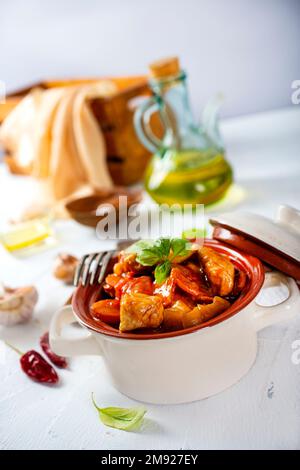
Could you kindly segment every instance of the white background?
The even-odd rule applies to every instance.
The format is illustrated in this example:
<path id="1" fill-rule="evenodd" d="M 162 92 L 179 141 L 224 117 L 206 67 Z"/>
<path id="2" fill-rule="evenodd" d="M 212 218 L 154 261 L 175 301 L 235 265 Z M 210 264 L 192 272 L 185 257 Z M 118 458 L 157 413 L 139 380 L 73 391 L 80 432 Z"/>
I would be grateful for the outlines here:
<path id="1" fill-rule="evenodd" d="M 6 81 L 8 91 L 42 78 L 138 74 L 145 73 L 149 62 L 162 56 L 178 54 L 189 75 L 194 108 L 197 115 L 208 97 L 222 90 L 226 97 L 223 115 L 230 116 L 283 107 L 291 104 L 291 82 L 300 77 L 300 0 L 85 0 L 0 0 L 0 80 Z"/>

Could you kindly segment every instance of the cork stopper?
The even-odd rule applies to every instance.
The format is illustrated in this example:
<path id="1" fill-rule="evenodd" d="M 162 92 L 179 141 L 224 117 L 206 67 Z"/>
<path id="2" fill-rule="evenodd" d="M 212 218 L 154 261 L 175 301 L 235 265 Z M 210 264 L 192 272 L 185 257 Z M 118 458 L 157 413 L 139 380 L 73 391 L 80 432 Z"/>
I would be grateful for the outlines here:
<path id="1" fill-rule="evenodd" d="M 180 72 L 180 66 L 178 57 L 168 57 L 170 58 L 165 58 L 154 62 L 149 65 L 150 73 L 151 71 L 151 76 L 155 78 L 165 78 L 171 76 L 177 76 Z"/>

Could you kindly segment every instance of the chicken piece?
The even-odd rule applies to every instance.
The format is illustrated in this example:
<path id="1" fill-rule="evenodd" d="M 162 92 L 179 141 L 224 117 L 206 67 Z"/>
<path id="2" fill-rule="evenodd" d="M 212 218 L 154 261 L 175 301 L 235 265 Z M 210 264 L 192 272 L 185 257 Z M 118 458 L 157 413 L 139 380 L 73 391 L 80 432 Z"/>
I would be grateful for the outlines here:
<path id="1" fill-rule="evenodd" d="M 237 269 L 235 269 L 234 285 L 232 290 L 230 294 L 223 297 L 231 303 L 233 303 L 239 296 L 244 289 L 246 285 L 247 281 L 247 276 L 245 272 Z"/>
<path id="2" fill-rule="evenodd" d="M 129 275 L 131 274 L 130 272 L 128 276 L 128 274 L 121 276 L 120 280 L 119 281 L 115 286 L 115 298 L 120 299 L 125 289 L 128 285 L 128 283 L 132 281 L 133 280 L 133 276 Z"/>
<path id="3" fill-rule="evenodd" d="M 175 292 L 174 299 L 174 303 L 179 300 L 183 302 L 185 305 L 189 307 L 189 310 L 191 310 L 197 305 L 198 301 L 192 299 L 191 296 L 183 292 Z M 209 301 L 212 302 L 212 299 Z"/>
<path id="4" fill-rule="evenodd" d="M 232 291 L 232 295 L 237 296 L 239 295 L 244 288 L 246 284 L 247 280 L 247 277 L 244 271 L 235 269 L 235 275 L 234 286 Z"/>
<path id="5" fill-rule="evenodd" d="M 173 263 L 177 263 L 179 264 L 185 261 L 193 256 L 197 251 L 199 247 L 199 245 L 197 244 L 193 244 L 190 248 L 186 254 L 182 255 L 176 255 L 172 260 Z M 171 249 L 171 251 L 171 258 L 173 254 Z"/>
<path id="6" fill-rule="evenodd" d="M 162 298 L 164 307 L 168 307 L 169 306 L 173 303 L 175 294 L 175 289 L 176 285 L 174 280 L 169 278 L 161 284 L 159 285 L 155 285 L 154 294 L 159 296 Z"/>
<path id="7" fill-rule="evenodd" d="M 124 278 L 124 282 L 120 281 L 115 288 L 117 298 L 121 298 L 122 295 L 126 293 L 141 293 L 149 295 L 153 295 L 153 286 L 152 279 L 148 276 L 142 276 L 138 277 Z"/>
<path id="8" fill-rule="evenodd" d="M 174 280 L 175 284 L 181 289 L 192 296 L 196 300 L 200 302 L 212 302 L 213 297 L 208 287 L 204 283 L 201 277 L 200 273 L 195 272 L 187 267 L 179 265 L 177 265 L 172 268 L 170 278 L 172 280 Z"/>
<path id="9" fill-rule="evenodd" d="M 186 328 L 201 324 L 213 318 L 218 315 L 224 311 L 230 306 L 230 302 L 220 297 L 215 296 L 212 303 L 207 305 L 199 304 L 192 310 L 182 316 L 182 323 L 184 328 Z"/>
<path id="10" fill-rule="evenodd" d="M 103 288 L 108 294 L 117 299 L 120 299 L 123 294 L 127 292 L 129 293 L 131 292 L 138 293 L 136 292 L 144 293 L 149 295 L 153 295 L 153 285 L 152 280 L 149 276 L 145 276 L 133 277 L 135 275 L 131 272 L 121 275 L 114 274 L 110 274 L 106 277 L 105 284 Z"/>
<path id="11" fill-rule="evenodd" d="M 186 265 L 186 267 L 190 269 L 192 271 L 198 274 L 201 272 L 200 269 L 199 263 L 198 265 L 193 262 L 188 262 Z"/>
<path id="12" fill-rule="evenodd" d="M 163 320 L 163 313 L 164 311 L 162 299 L 157 296 L 151 296 L 140 293 L 127 293 L 122 296 L 120 306 L 120 321 L 119 330 L 122 332 L 143 328 L 155 328 L 159 327 Z"/>
<path id="13" fill-rule="evenodd" d="M 183 316 L 192 309 L 190 309 L 190 308 L 185 302 L 181 300 L 177 300 L 171 307 L 165 309 L 164 312 L 164 317 L 163 326 L 168 330 L 179 330 L 183 328 Z"/>
<path id="14" fill-rule="evenodd" d="M 232 290 L 234 285 L 234 280 L 235 270 L 234 266 L 231 262 L 227 256 L 218 253 L 214 250 L 210 248 L 206 247 L 202 247 L 199 251 L 200 259 L 204 266 L 205 271 L 210 282 L 216 294 L 221 296 L 225 296 L 229 294 Z"/>
<path id="15" fill-rule="evenodd" d="M 122 251 L 121 251 L 119 255 L 119 257 L 118 261 L 114 266 L 113 270 L 115 274 L 120 275 L 124 273 L 132 272 L 135 273 L 139 273 L 143 271 L 145 271 L 145 266 L 143 266 L 139 263 L 136 260 L 136 254 L 134 253 L 129 253 Z"/>

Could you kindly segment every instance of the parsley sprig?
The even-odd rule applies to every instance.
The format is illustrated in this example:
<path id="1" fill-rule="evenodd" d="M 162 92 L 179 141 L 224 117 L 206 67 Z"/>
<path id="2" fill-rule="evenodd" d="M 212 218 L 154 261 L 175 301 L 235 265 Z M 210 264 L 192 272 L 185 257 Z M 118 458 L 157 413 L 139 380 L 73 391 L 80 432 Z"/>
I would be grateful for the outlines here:
<path id="1" fill-rule="evenodd" d="M 154 276 L 157 283 L 160 284 L 169 276 L 171 270 L 172 262 L 178 257 L 187 255 L 190 250 L 190 243 L 183 239 L 177 238 L 167 239 L 169 238 L 160 238 L 155 241 L 144 241 L 146 240 L 139 241 L 130 247 L 130 251 L 137 254 L 136 260 L 143 266 L 152 266 L 156 265 L 154 272 Z"/>

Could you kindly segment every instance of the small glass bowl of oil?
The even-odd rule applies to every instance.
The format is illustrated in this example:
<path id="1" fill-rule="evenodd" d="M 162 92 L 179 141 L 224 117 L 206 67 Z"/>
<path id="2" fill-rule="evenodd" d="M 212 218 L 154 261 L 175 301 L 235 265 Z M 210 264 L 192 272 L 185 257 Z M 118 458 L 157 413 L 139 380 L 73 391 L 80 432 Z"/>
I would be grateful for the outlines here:
<path id="1" fill-rule="evenodd" d="M 43 217 L 10 225 L 4 232 L 0 233 L 0 241 L 6 250 L 15 255 L 20 256 L 28 256 L 54 245 L 56 241 L 50 221 L 50 217 Z"/>

